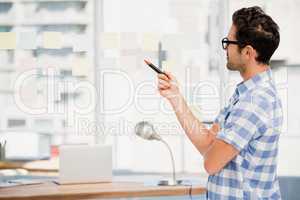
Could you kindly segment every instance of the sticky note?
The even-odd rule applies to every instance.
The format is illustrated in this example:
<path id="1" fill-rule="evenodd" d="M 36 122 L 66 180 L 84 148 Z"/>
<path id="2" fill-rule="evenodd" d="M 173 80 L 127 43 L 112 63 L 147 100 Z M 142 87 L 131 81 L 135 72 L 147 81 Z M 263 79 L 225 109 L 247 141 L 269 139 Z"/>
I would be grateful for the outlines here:
<path id="1" fill-rule="evenodd" d="M 3 90 L 8 91 L 12 89 L 13 81 L 13 77 L 10 72 L 9 74 L 4 73 L 0 73 L 0 90 Z"/>
<path id="2" fill-rule="evenodd" d="M 17 36 L 17 47 L 21 49 L 26 49 L 24 50 L 28 49 L 28 50 L 32 49 L 36 49 L 37 45 L 37 36 L 36 32 L 20 32 Z"/>
<path id="3" fill-rule="evenodd" d="M 137 33 L 133 33 L 125 32 L 126 33 L 121 33 L 120 36 L 120 48 L 123 50 L 127 50 L 138 49 L 139 47 L 138 41 L 138 37 Z"/>
<path id="4" fill-rule="evenodd" d="M 183 48 L 188 49 L 198 49 L 202 48 L 204 41 L 204 37 L 198 33 L 187 33 L 183 34 L 183 42 L 182 40 L 183 44 L 182 43 L 183 47 Z"/>
<path id="5" fill-rule="evenodd" d="M 163 34 L 162 41 L 162 48 L 163 50 L 167 50 L 182 49 L 183 42 L 183 38 L 184 39 L 182 34 L 165 34 L 164 36 Z"/>
<path id="6" fill-rule="evenodd" d="M 142 56 L 142 58 L 146 58 L 149 59 L 154 62 L 153 60 L 156 59 L 158 59 L 158 52 L 156 51 L 143 51 L 139 54 L 137 54 Z"/>
<path id="7" fill-rule="evenodd" d="M 18 71 L 22 71 L 35 68 L 37 67 L 37 63 L 36 58 L 28 56 L 26 57 L 22 57 L 16 60 L 16 67 Z"/>
<path id="8" fill-rule="evenodd" d="M 79 58 L 74 58 L 72 61 L 72 74 L 73 76 L 77 76 L 81 77 L 88 76 L 89 72 L 89 62 L 87 58 L 81 58 L 77 57 Z"/>
<path id="9" fill-rule="evenodd" d="M 190 17 L 195 17 L 199 16 L 201 12 L 204 12 L 200 9 L 204 6 L 201 6 L 201 2 L 200 1 L 186 2 L 172 2 L 172 0 L 169 4 L 169 6 L 170 16 L 175 18 Z"/>
<path id="10" fill-rule="evenodd" d="M 62 48 L 63 44 L 63 37 L 61 32 L 44 32 L 43 35 L 43 46 L 44 48 L 53 49 L 58 49 Z"/>
<path id="11" fill-rule="evenodd" d="M 162 69 L 165 71 L 171 71 L 172 67 L 173 69 L 174 67 L 176 63 L 177 62 L 173 61 L 167 60 L 169 61 L 162 61 Z"/>
<path id="12" fill-rule="evenodd" d="M 0 49 L 15 49 L 16 47 L 16 33 L 14 32 L 0 32 Z"/>
<path id="13" fill-rule="evenodd" d="M 146 51 L 156 51 L 154 50 L 158 51 L 158 47 L 160 38 L 158 34 L 150 33 L 144 33 L 142 36 L 142 49 Z"/>
<path id="14" fill-rule="evenodd" d="M 135 56 L 121 56 L 120 59 L 120 65 L 122 68 L 126 68 L 126 70 L 130 71 L 130 69 L 136 70 L 135 69 L 137 66 L 137 57 Z"/>
<path id="15" fill-rule="evenodd" d="M 37 89 L 37 84 L 38 84 L 35 79 L 27 79 L 26 81 L 22 83 L 22 87 L 20 93 L 20 94 L 22 98 L 23 103 L 28 106 L 37 106 L 35 105 L 36 101 L 38 88 Z"/>
<path id="16" fill-rule="evenodd" d="M 198 34 L 200 33 L 182 33 L 178 34 L 165 34 L 162 40 L 162 46 L 163 50 L 182 49 L 190 50 L 195 49 L 199 49 L 204 42 L 204 37 L 200 37 L 202 36 Z"/>
<path id="17" fill-rule="evenodd" d="M 73 52 L 86 52 L 90 50 L 92 45 L 91 44 L 87 37 L 88 36 L 82 35 L 77 35 L 72 37 Z"/>
<path id="18" fill-rule="evenodd" d="M 182 64 L 190 66 L 197 65 L 199 65 L 203 64 L 201 65 L 206 64 L 202 62 L 207 60 L 202 56 L 203 54 L 204 53 L 200 50 L 185 50 L 183 51 L 182 52 Z"/>
<path id="19" fill-rule="evenodd" d="M 120 52 L 119 49 L 104 49 L 103 52 L 104 58 L 118 58 L 120 56 Z"/>
<path id="20" fill-rule="evenodd" d="M 120 34 L 116 33 L 102 33 L 100 37 L 100 46 L 104 49 L 111 49 L 120 48 Z"/>
<path id="21" fill-rule="evenodd" d="M 117 64 L 117 59 L 115 58 L 104 58 L 99 60 L 99 65 L 102 67 L 110 67 L 108 68 L 112 67 L 115 67 Z"/>
<path id="22" fill-rule="evenodd" d="M 37 59 L 37 60 L 36 64 L 37 68 L 58 68 L 62 66 L 62 64 L 63 60 L 61 60 L 58 58 L 54 59 L 53 57 L 49 56 L 39 56 Z"/>
<path id="23" fill-rule="evenodd" d="M 178 18 L 177 21 L 177 26 L 178 32 L 185 33 L 193 33 L 197 32 L 197 33 L 201 31 L 205 32 L 204 28 L 203 27 L 207 28 L 207 24 L 202 24 L 205 22 L 200 22 L 200 18 L 190 17 L 186 17 L 182 18 Z M 202 27 L 202 31 L 201 29 Z"/>

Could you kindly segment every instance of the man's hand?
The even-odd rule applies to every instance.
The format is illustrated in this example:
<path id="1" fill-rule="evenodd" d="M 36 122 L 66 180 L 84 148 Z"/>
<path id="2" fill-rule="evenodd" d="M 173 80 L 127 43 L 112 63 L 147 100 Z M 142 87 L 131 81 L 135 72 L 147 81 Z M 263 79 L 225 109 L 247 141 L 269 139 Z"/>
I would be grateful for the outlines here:
<path id="1" fill-rule="evenodd" d="M 170 101 L 175 98 L 179 96 L 180 94 L 179 88 L 178 86 L 178 82 L 174 76 L 169 72 L 164 72 L 168 75 L 167 76 L 164 74 L 158 74 L 158 89 L 160 94 L 164 97 Z"/>
<path id="2" fill-rule="evenodd" d="M 215 136 L 217 135 L 220 130 L 220 125 L 218 123 L 214 123 L 209 130 L 209 132 Z"/>
<path id="3" fill-rule="evenodd" d="M 168 75 L 160 74 L 158 76 L 158 89 L 161 95 L 169 100 L 170 103 L 175 112 L 176 116 L 180 123 L 186 134 L 194 145 L 203 156 L 206 153 L 209 147 L 214 141 L 216 136 L 220 129 L 220 127 L 218 124 L 214 124 L 211 129 L 207 129 L 204 124 L 201 123 L 193 114 L 189 108 L 184 98 L 180 93 L 177 80 L 170 72 L 164 72 Z"/>
<path id="4" fill-rule="evenodd" d="M 214 123 L 210 129 L 208 129 L 193 115 L 185 101 L 179 90 L 178 83 L 175 77 L 170 73 L 166 72 L 167 76 L 163 74 L 158 74 L 158 89 L 161 95 L 169 100 L 182 127 L 189 138 L 194 145 L 197 149 L 204 157 L 204 166 L 206 170 L 209 174 L 215 174 L 220 170 L 231 160 L 238 154 L 238 151 L 232 146 L 223 141 L 215 138 L 221 129 L 220 124 Z"/>

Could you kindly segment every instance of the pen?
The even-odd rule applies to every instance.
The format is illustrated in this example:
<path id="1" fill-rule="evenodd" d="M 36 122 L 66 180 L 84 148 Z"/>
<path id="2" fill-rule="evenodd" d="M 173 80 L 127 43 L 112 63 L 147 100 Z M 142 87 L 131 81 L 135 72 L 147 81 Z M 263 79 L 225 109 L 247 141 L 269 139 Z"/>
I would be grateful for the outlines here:
<path id="1" fill-rule="evenodd" d="M 164 74 L 165 75 L 168 77 L 168 75 L 159 68 L 157 67 L 149 61 L 145 59 L 144 58 L 144 62 L 151 68 L 155 71 L 160 74 Z"/>

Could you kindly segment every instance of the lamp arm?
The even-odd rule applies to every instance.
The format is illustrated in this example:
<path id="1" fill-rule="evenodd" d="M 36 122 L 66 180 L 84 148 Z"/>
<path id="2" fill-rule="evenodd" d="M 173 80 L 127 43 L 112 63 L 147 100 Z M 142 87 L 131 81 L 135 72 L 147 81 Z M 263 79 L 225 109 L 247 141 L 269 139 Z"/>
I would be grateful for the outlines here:
<path id="1" fill-rule="evenodd" d="M 176 184 L 176 179 L 175 168 L 175 164 L 173 154 L 170 147 L 166 141 L 165 141 L 161 138 L 160 137 L 160 141 L 166 145 L 169 151 L 171 158 L 172 165 L 173 171 L 173 183 Z"/>

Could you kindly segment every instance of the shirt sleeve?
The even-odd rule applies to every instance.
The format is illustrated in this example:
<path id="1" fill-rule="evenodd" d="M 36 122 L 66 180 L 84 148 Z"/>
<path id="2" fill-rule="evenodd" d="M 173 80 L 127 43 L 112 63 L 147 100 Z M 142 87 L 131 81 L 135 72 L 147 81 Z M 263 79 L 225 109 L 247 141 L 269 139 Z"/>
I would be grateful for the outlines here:
<path id="1" fill-rule="evenodd" d="M 230 107 L 228 106 L 226 107 L 225 107 L 220 111 L 218 115 L 214 120 L 213 122 L 219 124 L 221 128 L 222 126 L 223 128 L 223 124 L 228 108 Z"/>
<path id="2" fill-rule="evenodd" d="M 224 141 L 229 144 L 235 147 L 239 152 L 246 147 L 256 133 L 259 127 L 266 123 L 267 116 L 263 115 L 261 110 L 264 110 L 259 107 L 260 103 L 256 103 L 252 101 L 238 101 L 228 113 L 224 122 L 224 127 L 221 128 L 221 130 L 216 137 L 217 138 Z"/>

